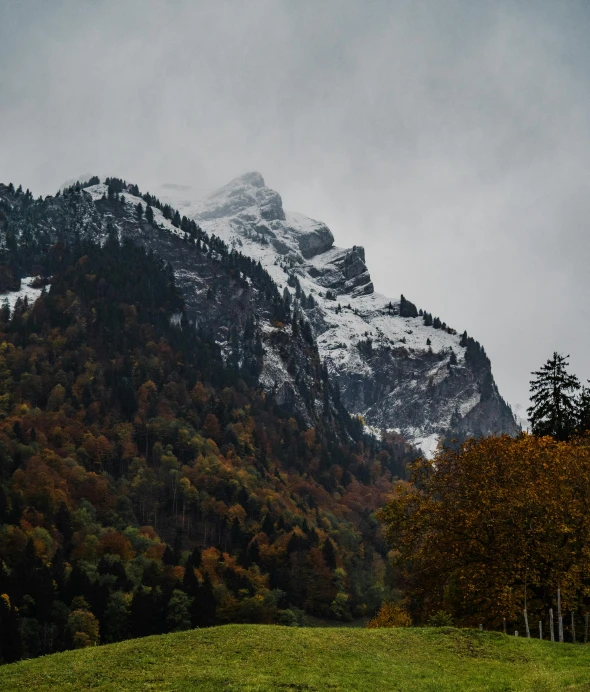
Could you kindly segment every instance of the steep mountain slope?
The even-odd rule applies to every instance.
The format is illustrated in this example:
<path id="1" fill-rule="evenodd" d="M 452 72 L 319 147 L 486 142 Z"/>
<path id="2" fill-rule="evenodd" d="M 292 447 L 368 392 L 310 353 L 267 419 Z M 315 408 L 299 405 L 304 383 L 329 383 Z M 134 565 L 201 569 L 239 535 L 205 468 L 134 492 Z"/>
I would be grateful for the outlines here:
<path id="1" fill-rule="evenodd" d="M 87 241 L 104 245 L 112 236 L 146 247 L 150 254 L 166 262 L 183 297 L 184 311 L 169 316 L 171 324 L 214 343 L 226 367 L 252 388 L 263 386 L 267 400 L 286 414 L 294 414 L 302 424 L 324 430 L 331 440 L 350 444 L 362 439 L 378 451 L 379 446 L 363 435 L 361 420 L 349 416 L 321 361 L 308 319 L 288 292 L 282 297 L 271 275 L 257 261 L 229 247 L 215 235 L 210 236 L 198 226 L 148 194 L 141 196 L 137 187 L 114 178 L 100 184 L 97 178 L 84 186 L 76 185 L 53 197 L 34 200 L 31 194 L 0 184 L 0 292 L 9 309 L 13 309 L 18 298 L 28 298 L 31 304 L 49 280 L 32 282 L 32 276 L 49 276 L 60 268 L 63 253 Z M 403 475 L 405 461 L 417 451 L 394 435 L 388 435 L 389 471 L 395 475 Z M 157 289 L 148 282 L 151 301 L 157 300 Z M 357 473 L 369 477 L 360 466 Z"/>
<path id="2" fill-rule="evenodd" d="M 113 205 L 108 198 L 108 185 L 98 183 L 84 191 L 94 200 L 96 210 L 115 225 L 121 235 L 146 246 L 173 266 L 177 282 L 186 302 L 189 323 L 215 339 L 225 360 L 250 372 L 254 379 L 261 383 L 277 404 L 299 416 L 309 424 L 315 424 L 320 420 L 329 426 L 333 414 L 344 411 L 335 393 L 328 391 L 324 369 L 306 319 L 284 299 L 269 274 L 259 265 L 232 248 L 228 248 L 214 236 L 209 237 L 199 229 L 190 233 L 179 228 L 158 209 L 153 207 L 154 223 L 138 222 L 136 205 L 146 203 L 137 190 L 125 191 L 123 203 Z"/>
<path id="3" fill-rule="evenodd" d="M 465 334 L 461 335 L 428 314 L 420 314 L 412 303 L 403 299 L 393 301 L 375 292 L 361 246 L 345 249 L 335 247 L 333 234 L 325 224 L 284 210 L 280 195 L 267 187 L 260 173 L 249 173 L 237 178 L 202 201 L 188 200 L 166 188 L 164 194 L 182 213 L 195 220 L 207 231 L 260 262 L 283 291 L 288 290 L 299 303 L 311 322 L 321 358 L 325 361 L 331 379 L 339 388 L 342 401 L 350 413 L 362 415 L 368 425 L 378 429 L 397 430 L 427 453 L 432 453 L 440 439 L 452 435 L 461 436 L 507 432 L 514 435 L 518 430 L 514 417 L 499 393 L 492 376 L 490 362 L 481 346 Z M 280 380 L 280 368 L 272 375 Z"/>
<path id="4" fill-rule="evenodd" d="M 29 194 L 8 194 L 8 188 L 0 189 L 0 205 L 4 204 L 6 211 L 0 210 L 0 224 L 3 215 L 7 217 L 6 252 L 13 252 L 9 261 L 0 262 L 0 290 L 18 288 L 17 276 L 38 273 L 46 261 L 46 251 L 54 242 L 75 243 L 77 238 L 105 242 L 110 227 L 122 238 L 127 238 L 150 249 L 173 267 L 177 283 L 186 302 L 189 324 L 216 341 L 226 362 L 240 368 L 243 375 L 260 382 L 276 403 L 312 425 L 321 420 L 326 426 L 344 411 L 335 392 L 331 390 L 306 318 L 285 302 L 268 273 L 251 259 L 227 247 L 218 238 L 211 238 L 193 223 L 176 221 L 171 210 L 150 206 L 151 220 L 138 216 L 137 205 L 141 204 L 146 211 L 148 207 L 135 186 L 111 178 L 110 184 L 98 183 L 79 190 L 70 189 L 57 196 L 35 201 Z"/>

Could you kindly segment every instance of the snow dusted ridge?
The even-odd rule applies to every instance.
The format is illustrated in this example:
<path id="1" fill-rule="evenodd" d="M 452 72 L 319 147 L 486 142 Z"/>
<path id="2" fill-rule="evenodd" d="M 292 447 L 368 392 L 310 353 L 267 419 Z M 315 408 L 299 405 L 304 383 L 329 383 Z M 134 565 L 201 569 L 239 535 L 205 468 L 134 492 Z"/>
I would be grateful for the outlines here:
<path id="1" fill-rule="evenodd" d="M 21 281 L 21 290 L 0 294 L 0 305 L 4 304 L 5 301 L 9 304 L 11 314 L 19 298 L 24 300 L 26 296 L 29 305 L 33 304 L 41 294 L 42 290 L 41 288 L 35 288 L 30 285 L 37 277 L 24 277 Z"/>
<path id="2" fill-rule="evenodd" d="M 168 218 L 167 220 L 159 209 L 153 207 L 154 220 L 155 224 L 176 235 L 183 238 L 186 234 L 182 231 L 174 226 Z M 85 188 L 85 192 L 89 194 L 94 202 L 107 197 L 108 193 L 108 186 L 102 183 Z M 145 203 L 143 199 L 132 194 L 126 191 L 122 195 L 127 205 L 131 205 L 135 208 L 140 202 L 145 209 Z"/>
<path id="3" fill-rule="evenodd" d="M 284 211 L 280 194 L 266 187 L 260 173 L 246 173 L 203 200 L 187 200 L 187 190 L 166 186 L 158 191 L 160 199 L 179 209 L 180 213 L 194 219 L 210 234 L 215 234 L 231 246 L 260 261 L 280 287 L 294 293 L 293 278 L 297 278 L 304 293 L 313 296 L 316 306 L 305 311 L 313 327 L 321 357 L 326 361 L 330 375 L 339 386 L 343 402 L 351 414 L 361 414 L 372 429 L 399 431 L 428 455 L 433 454 L 441 437 L 452 430 L 460 434 L 514 433 L 518 430 L 513 416 L 499 395 L 488 368 L 469 362 L 457 334 L 425 326 L 422 317 L 400 317 L 399 303 L 375 292 L 366 264 L 363 247 L 344 249 L 334 246 L 334 236 L 325 224 L 296 213 Z M 176 233 L 180 233 L 155 210 L 156 221 Z M 88 190 L 94 196 L 105 192 L 96 186 Z"/>

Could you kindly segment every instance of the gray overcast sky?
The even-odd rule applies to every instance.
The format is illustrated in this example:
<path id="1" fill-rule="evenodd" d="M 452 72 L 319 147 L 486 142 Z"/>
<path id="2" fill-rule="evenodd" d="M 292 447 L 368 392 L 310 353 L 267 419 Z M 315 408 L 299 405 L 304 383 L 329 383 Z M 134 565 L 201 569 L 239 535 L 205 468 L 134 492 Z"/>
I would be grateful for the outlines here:
<path id="1" fill-rule="evenodd" d="M 124 177 L 146 188 L 162 183 L 187 184 L 204 193 L 251 169 L 261 171 L 268 185 L 282 193 L 285 207 L 328 222 L 339 245 L 364 244 L 376 289 L 394 297 L 400 293 L 484 343 L 502 394 L 512 403 L 526 403 L 529 374 L 557 350 L 571 354 L 572 369 L 583 379 L 590 377 L 590 230 L 590 6 L 587 1 L 367 0 L 279 0 L 160 2 L 145 0 L 0 0 L 0 181 L 21 183 L 37 194 L 52 194 L 64 181 L 87 172 Z"/>

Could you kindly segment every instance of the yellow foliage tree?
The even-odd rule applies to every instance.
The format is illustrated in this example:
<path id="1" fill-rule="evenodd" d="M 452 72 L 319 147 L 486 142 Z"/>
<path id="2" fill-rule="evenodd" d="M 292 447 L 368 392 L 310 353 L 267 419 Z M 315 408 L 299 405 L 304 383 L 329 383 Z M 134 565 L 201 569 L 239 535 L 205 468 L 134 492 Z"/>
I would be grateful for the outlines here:
<path id="1" fill-rule="evenodd" d="M 381 607 L 376 616 L 369 621 L 367 625 L 368 628 L 373 628 L 410 627 L 412 624 L 411 618 L 407 611 L 402 607 L 392 602 L 386 602 Z"/>
<path id="2" fill-rule="evenodd" d="M 524 434 L 515 439 L 505 436 L 470 440 L 454 448 L 441 449 L 433 461 L 420 459 L 413 466 L 412 484 L 398 485 L 393 499 L 380 513 L 404 576 L 408 602 L 420 622 L 440 610 L 448 612 L 458 624 L 499 627 L 504 617 L 511 621 L 521 618 L 525 600 L 532 620 L 545 618 L 549 608 L 555 605 L 556 590 L 560 585 L 564 609 L 571 610 L 590 604 L 590 552 L 587 545 L 590 532 L 590 438 L 565 443 Z"/>
<path id="3" fill-rule="evenodd" d="M 90 611 L 83 609 L 76 609 L 68 616 L 68 627 L 74 648 L 84 648 L 88 646 L 96 646 L 99 642 L 99 624 L 97 619 Z"/>

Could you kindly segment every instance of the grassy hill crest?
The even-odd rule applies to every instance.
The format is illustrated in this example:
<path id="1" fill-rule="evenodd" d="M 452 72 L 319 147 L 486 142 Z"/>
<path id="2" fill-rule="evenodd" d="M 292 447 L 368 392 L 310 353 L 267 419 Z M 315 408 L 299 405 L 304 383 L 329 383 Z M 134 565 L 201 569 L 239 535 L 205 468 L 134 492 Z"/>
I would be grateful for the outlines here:
<path id="1" fill-rule="evenodd" d="M 261 625 L 229 625 L 124 641 L 114 644 L 65 652 L 0 667 L 0 690 L 79 690 L 83 689 L 124 690 L 352 690 L 463 690 L 514 690 L 587 690 L 590 686 L 590 647 L 582 645 L 562 645 L 505 636 L 498 633 L 450 628 L 405 628 L 385 629 L 335 628 L 295 628 Z"/>

